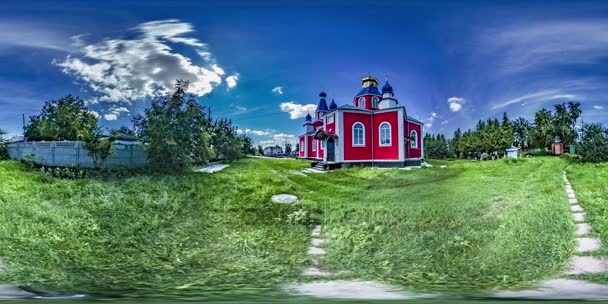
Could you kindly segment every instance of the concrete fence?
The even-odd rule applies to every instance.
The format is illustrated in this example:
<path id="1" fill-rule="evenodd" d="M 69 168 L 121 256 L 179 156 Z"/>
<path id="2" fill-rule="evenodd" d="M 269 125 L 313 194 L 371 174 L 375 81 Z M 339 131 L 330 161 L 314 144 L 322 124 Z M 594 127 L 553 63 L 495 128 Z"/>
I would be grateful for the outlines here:
<path id="1" fill-rule="evenodd" d="M 95 167 L 93 158 L 88 155 L 88 151 L 83 147 L 83 143 L 78 141 L 43 141 L 39 142 L 26 142 L 12 143 L 8 144 L 8 151 L 11 158 L 25 160 L 27 155 L 32 154 L 34 162 L 41 165 L 63 167 L 77 166 L 82 167 L 91 168 Z M 101 165 L 102 168 L 139 168 L 147 165 L 147 159 L 146 154 L 141 144 L 130 144 L 114 143 L 112 149 L 112 153 Z"/>

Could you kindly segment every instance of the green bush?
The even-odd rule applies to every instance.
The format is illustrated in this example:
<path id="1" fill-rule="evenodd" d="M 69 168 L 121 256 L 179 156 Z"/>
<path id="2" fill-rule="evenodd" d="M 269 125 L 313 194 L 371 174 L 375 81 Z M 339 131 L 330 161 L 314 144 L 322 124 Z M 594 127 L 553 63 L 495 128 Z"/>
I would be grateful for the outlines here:
<path id="1" fill-rule="evenodd" d="M 581 132 L 581 140 L 579 144 L 578 151 L 582 161 L 587 162 L 604 162 L 608 161 L 608 129 L 599 123 L 593 123 L 589 124 L 583 124 Z"/>

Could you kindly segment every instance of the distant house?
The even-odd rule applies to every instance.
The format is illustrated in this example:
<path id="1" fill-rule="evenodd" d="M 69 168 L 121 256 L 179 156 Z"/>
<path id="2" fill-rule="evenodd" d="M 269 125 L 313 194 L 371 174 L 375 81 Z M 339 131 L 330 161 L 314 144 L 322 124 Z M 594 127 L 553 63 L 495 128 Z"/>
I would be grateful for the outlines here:
<path id="1" fill-rule="evenodd" d="M 274 156 L 283 155 L 283 148 L 277 145 L 276 146 L 272 146 L 266 147 L 263 149 L 264 155 L 269 156 Z"/>

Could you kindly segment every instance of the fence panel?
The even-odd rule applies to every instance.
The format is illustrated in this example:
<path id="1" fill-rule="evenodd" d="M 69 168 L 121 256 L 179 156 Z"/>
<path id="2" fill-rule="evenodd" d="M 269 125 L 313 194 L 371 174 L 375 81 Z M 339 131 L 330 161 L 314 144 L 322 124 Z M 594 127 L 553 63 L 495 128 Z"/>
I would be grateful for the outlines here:
<path id="1" fill-rule="evenodd" d="M 83 148 L 82 142 L 74 141 L 52 141 L 48 142 L 31 142 L 9 143 L 8 148 L 9 154 L 11 158 L 24 160 L 32 153 L 34 162 L 42 165 L 62 167 L 77 166 L 88 168 L 93 168 L 95 165 L 93 158 L 89 156 L 87 150 Z M 141 144 L 130 145 L 118 144 L 113 144 L 112 153 L 101 165 L 102 168 L 140 168 L 147 166 L 147 156 Z"/>

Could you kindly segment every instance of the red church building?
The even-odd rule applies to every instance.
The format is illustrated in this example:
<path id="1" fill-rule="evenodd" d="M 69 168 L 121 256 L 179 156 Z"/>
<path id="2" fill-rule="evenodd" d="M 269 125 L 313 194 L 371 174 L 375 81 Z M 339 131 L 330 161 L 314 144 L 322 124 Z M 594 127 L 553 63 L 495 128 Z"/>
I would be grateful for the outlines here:
<path id="1" fill-rule="evenodd" d="M 423 143 L 422 139 L 423 123 L 407 115 L 406 109 L 394 98 L 393 89 L 387 81 L 380 92 L 378 88 L 378 80 L 372 77 L 362 78 L 362 88 L 353 100 L 353 105 L 345 105 L 338 107 L 334 101 L 327 105 L 325 92 L 319 93 L 320 99 L 314 118 L 307 114 L 304 125 L 304 134 L 299 137 L 299 157 L 331 163 L 375 166 L 382 167 L 399 167 L 417 165 L 421 165 L 423 154 Z"/>

